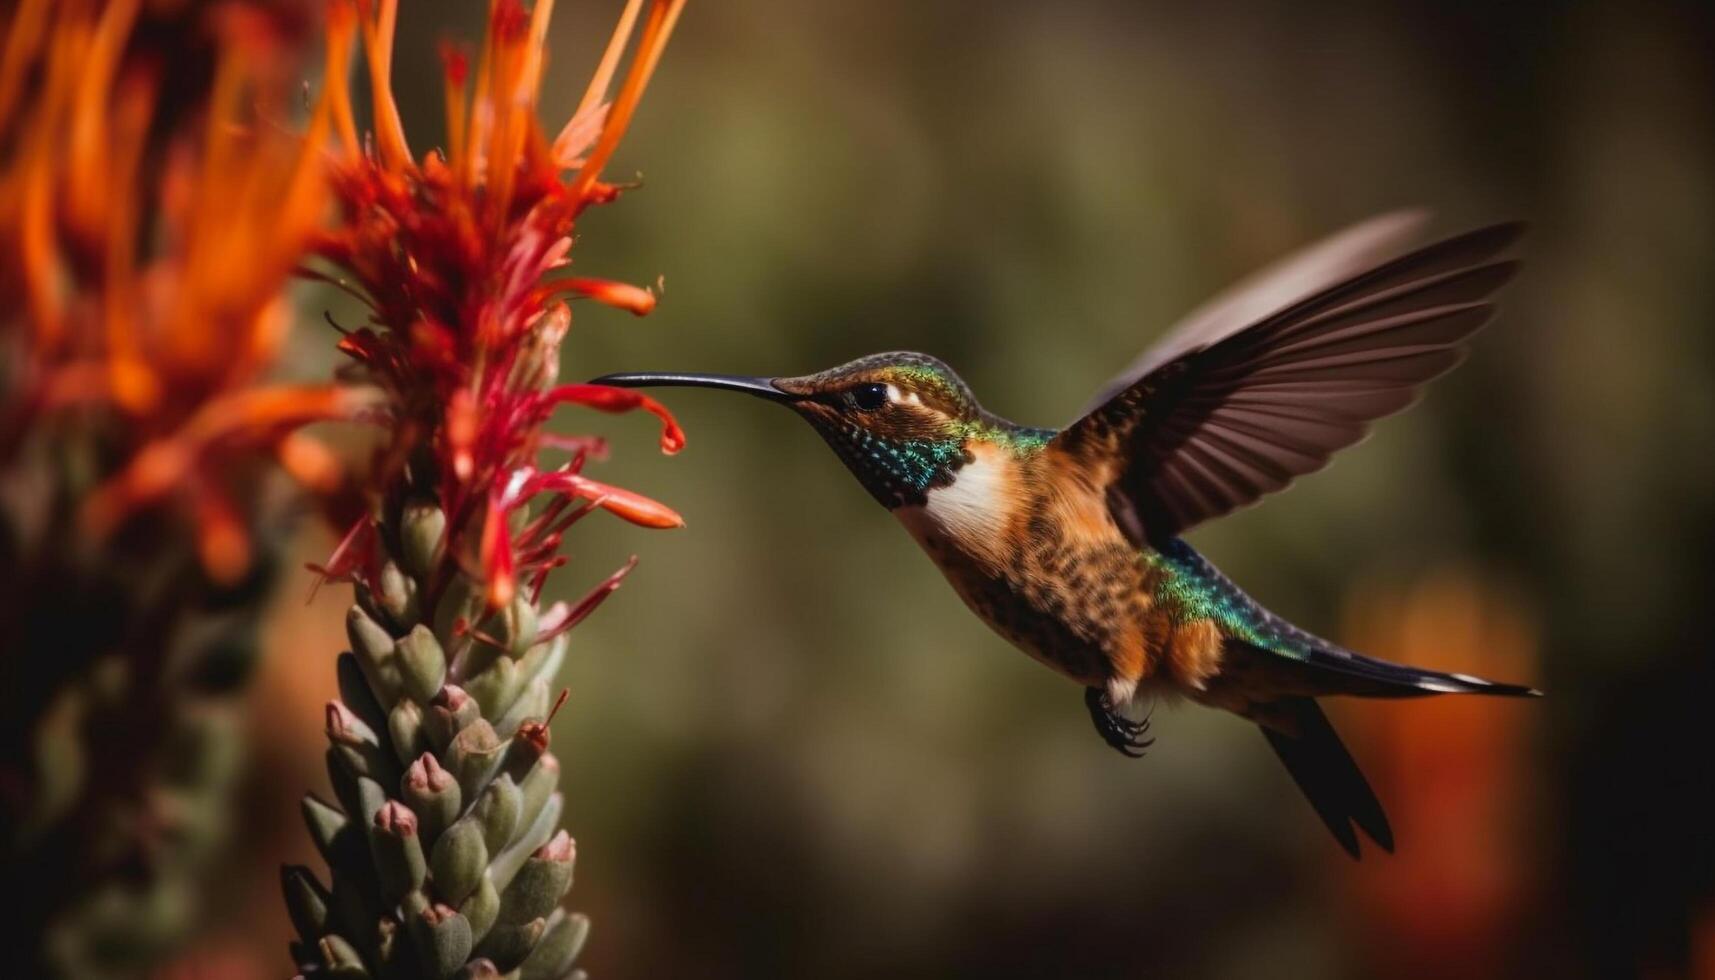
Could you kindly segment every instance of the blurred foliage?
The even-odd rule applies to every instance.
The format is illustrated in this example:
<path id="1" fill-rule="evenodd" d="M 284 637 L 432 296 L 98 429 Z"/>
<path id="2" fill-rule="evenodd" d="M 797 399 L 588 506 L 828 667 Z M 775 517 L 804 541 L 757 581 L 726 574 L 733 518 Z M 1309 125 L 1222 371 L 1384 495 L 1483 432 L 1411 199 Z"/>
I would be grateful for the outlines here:
<path id="1" fill-rule="evenodd" d="M 568 656 L 563 785 L 581 850 L 578 903 L 605 927 L 586 965 L 603 976 L 1393 976 L 1403 948 L 1428 975 L 1480 962 L 1495 975 L 1684 976 L 1715 961 L 1715 769 L 1701 753 L 1715 664 L 1701 610 L 1715 586 L 1715 413 L 1708 257 L 1715 252 L 1715 131 L 1708 109 L 1715 16 L 1691 3 L 1325 5 L 997 4 L 729 0 L 693 6 L 612 175 L 641 167 L 648 181 L 621 209 L 588 217 L 579 274 L 667 283 L 661 309 L 644 321 L 580 305 L 567 379 L 629 368 L 796 374 L 876 349 L 920 348 L 954 363 L 995 411 L 1024 422 L 1055 423 L 1179 314 L 1270 259 L 1359 217 L 1407 203 L 1435 208 L 1446 231 L 1515 215 L 1533 221 L 1526 270 L 1466 366 L 1292 493 L 1197 533 L 1196 543 L 1263 601 L 1312 630 L 1451 670 L 1470 655 L 1504 679 L 1536 679 L 1550 694 L 1541 703 L 1342 703 L 1339 717 L 1399 822 L 1401 857 L 1350 869 L 1249 726 L 1206 712 L 1160 706 L 1150 758 L 1129 764 L 1091 737 L 1075 691 L 988 634 L 806 427 L 770 406 L 692 391 L 674 397 L 691 446 L 672 463 L 635 453 L 593 472 L 672 502 L 690 527 L 641 541 L 625 528 L 589 527 L 573 560 L 600 569 L 643 549 L 623 599 L 581 628 Z M 564 117 L 610 12 L 578 3 L 558 17 L 544 115 Z M 1457 880 L 1402 912 L 1375 896 L 1460 853 L 1492 856 L 1505 882 L 1476 906 Z M 397 77 L 435 79 L 432 38 L 480 25 L 480 3 L 419 4 L 401 28 Z M 278 691 L 327 672 L 323 640 L 337 606 L 283 609 Z M 1433 827 L 1439 793 L 1413 785 L 1415 760 L 1435 760 L 1505 798 L 1457 812 L 1459 834 Z M 433 131 L 437 87 L 399 85 L 409 128 Z M 1422 602 L 1424 589 L 1456 597 L 1451 609 L 1389 629 L 1380 611 Z M 274 963 L 286 924 L 268 919 L 228 924 Z M 264 703 L 257 720 L 272 732 L 304 727 L 302 707 Z M 256 856 L 265 895 L 278 852 Z M 646 439 L 643 418 L 613 428 Z"/>

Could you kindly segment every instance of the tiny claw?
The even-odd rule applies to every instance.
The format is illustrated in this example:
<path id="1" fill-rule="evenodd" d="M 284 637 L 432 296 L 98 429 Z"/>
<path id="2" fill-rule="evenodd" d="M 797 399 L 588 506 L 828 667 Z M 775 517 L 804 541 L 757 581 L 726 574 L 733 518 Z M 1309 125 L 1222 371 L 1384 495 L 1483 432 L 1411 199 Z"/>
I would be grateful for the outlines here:
<path id="1" fill-rule="evenodd" d="M 1086 690 L 1085 703 L 1097 732 L 1107 744 L 1129 758 L 1140 758 L 1148 748 L 1154 745 L 1155 739 L 1141 737 L 1149 730 L 1150 720 L 1147 716 L 1139 721 L 1132 721 L 1115 711 L 1106 691 L 1092 687 Z"/>

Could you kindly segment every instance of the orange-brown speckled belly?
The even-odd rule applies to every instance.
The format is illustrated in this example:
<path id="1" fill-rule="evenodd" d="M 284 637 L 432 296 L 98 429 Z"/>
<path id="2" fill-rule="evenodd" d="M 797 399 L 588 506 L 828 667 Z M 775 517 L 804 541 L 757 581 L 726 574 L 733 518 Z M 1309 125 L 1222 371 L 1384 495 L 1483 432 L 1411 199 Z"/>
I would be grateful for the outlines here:
<path id="1" fill-rule="evenodd" d="M 1032 545 L 1004 561 L 984 561 L 957 550 L 932 525 L 903 512 L 901 518 L 968 606 L 997 633 L 1041 663 L 1082 684 L 1101 687 L 1117 676 L 1141 679 L 1167 631 L 1166 623 L 1155 626 L 1145 571 L 1137 552 L 1122 540 L 1100 549 L 1073 547 L 1057 534 L 1031 535 Z"/>
<path id="2" fill-rule="evenodd" d="M 1111 515 L 1099 480 L 1087 474 L 1069 476 L 1013 459 L 990 448 L 974 454 L 953 485 L 931 491 L 925 505 L 900 507 L 893 512 L 944 573 L 966 604 L 991 628 L 1037 660 L 1084 685 L 1105 686 L 1117 704 L 1126 702 L 1140 685 L 1184 688 L 1195 697 L 1220 668 L 1222 639 L 1213 621 L 1187 619 L 1159 587 L 1173 571 L 1128 540 Z"/>

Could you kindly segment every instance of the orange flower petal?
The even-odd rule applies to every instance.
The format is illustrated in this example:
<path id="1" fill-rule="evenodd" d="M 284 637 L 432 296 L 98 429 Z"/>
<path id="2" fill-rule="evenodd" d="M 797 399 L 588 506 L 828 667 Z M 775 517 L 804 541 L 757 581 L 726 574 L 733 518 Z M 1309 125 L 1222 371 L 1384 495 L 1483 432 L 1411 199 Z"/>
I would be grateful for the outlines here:
<path id="1" fill-rule="evenodd" d="M 284 437 L 276 448 L 276 455 L 285 471 L 303 487 L 319 494 L 331 494 L 339 490 L 344 480 L 344 467 L 337 455 L 319 440 L 299 432 L 293 432 Z"/>
<path id="2" fill-rule="evenodd" d="M 569 277 L 552 281 L 548 286 L 549 290 L 572 292 L 604 304 L 628 311 L 638 316 L 646 315 L 655 308 L 658 298 L 653 290 L 627 283 L 603 279 L 575 277 Z"/>

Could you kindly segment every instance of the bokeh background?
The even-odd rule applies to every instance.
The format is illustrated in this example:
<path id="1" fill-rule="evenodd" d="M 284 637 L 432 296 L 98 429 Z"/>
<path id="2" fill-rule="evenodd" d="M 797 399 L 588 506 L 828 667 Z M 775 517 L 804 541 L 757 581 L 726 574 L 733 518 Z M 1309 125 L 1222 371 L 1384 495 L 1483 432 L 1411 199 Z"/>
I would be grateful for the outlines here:
<path id="1" fill-rule="evenodd" d="M 565 376 L 636 368 L 797 374 L 880 349 L 924 349 L 955 364 L 995 412 L 1037 425 L 1067 422 L 1090 391 L 1186 310 L 1247 272 L 1350 221 L 1403 204 L 1432 207 L 1442 232 L 1515 216 L 1532 221 L 1527 268 L 1468 364 L 1291 493 L 1193 534 L 1193 541 L 1261 600 L 1309 628 L 1375 654 L 1542 685 L 1542 702 L 1338 703 L 1336 719 L 1393 814 L 1400 854 L 1352 863 L 1338 850 L 1250 725 L 1191 708 L 1160 705 L 1150 757 L 1125 761 L 1093 737 L 1077 691 L 990 635 L 806 427 L 778 408 L 705 391 L 673 394 L 691 446 L 673 460 L 655 454 L 649 420 L 570 417 L 563 424 L 613 435 L 617 453 L 601 474 L 676 505 L 689 528 L 644 536 L 619 523 L 581 525 L 560 588 L 578 592 L 635 551 L 643 562 L 621 593 L 577 633 L 555 736 L 580 855 L 574 904 L 596 919 L 587 965 L 601 977 L 1715 977 L 1715 658 L 1707 621 L 1715 584 L 1715 292 L 1709 287 L 1715 244 L 1715 15 L 1706 3 L 1232 3 L 725 0 L 691 4 L 614 172 L 641 171 L 645 187 L 580 223 L 583 273 L 667 284 L 663 305 L 647 319 L 580 307 Z M 248 828 L 197 963 L 267 977 L 283 969 L 287 927 L 274 890 L 280 860 L 313 860 L 294 818 L 297 794 L 320 783 L 320 710 L 342 640 L 338 589 L 307 603 L 308 574 L 277 609 L 255 720 Z M 438 128 L 437 39 L 480 32 L 480 2 L 408 2 L 395 69 L 410 132 Z M 617 5 L 573 2 L 556 17 L 548 118 L 569 112 Z M 306 561 L 325 554 L 332 540 L 313 530 L 297 546 Z M 323 342 L 310 329 L 302 371 L 321 371 Z M 305 319 L 339 304 L 310 290 Z"/>

